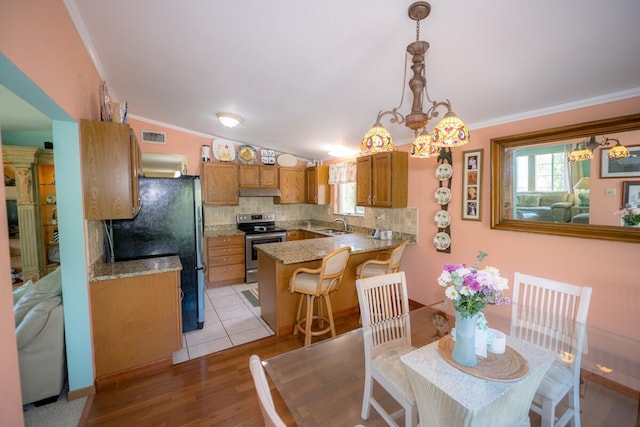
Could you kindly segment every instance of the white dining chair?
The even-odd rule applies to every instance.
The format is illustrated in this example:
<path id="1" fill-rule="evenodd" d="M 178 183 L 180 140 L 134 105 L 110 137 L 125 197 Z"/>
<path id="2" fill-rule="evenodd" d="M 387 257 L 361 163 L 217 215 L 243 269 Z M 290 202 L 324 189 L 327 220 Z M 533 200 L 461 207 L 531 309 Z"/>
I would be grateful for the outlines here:
<path id="1" fill-rule="evenodd" d="M 251 355 L 249 361 L 250 369 L 258 397 L 259 405 L 266 427 L 287 427 L 276 411 L 269 386 L 261 360 L 257 355 Z"/>
<path id="2" fill-rule="evenodd" d="M 404 272 L 399 272 L 358 279 L 356 284 L 364 334 L 365 374 L 363 400 L 361 416 L 365 420 L 369 419 L 370 410 L 372 406 L 389 425 L 398 426 L 395 419 L 404 414 L 406 427 L 411 427 L 417 424 L 418 414 L 414 395 L 405 370 L 400 360 L 401 356 L 415 349 L 411 344 L 411 331 L 409 319 L 409 308 L 406 281 Z M 402 406 L 402 410 L 390 414 L 373 395 L 374 380 Z"/>
<path id="3" fill-rule="evenodd" d="M 542 416 L 542 427 L 559 427 L 569 424 L 575 427 L 580 427 L 580 372 L 587 317 L 591 298 L 592 288 L 533 276 L 516 272 L 514 279 L 511 322 L 511 335 L 542 346 L 551 350 L 559 356 L 553 364 L 538 387 L 532 403 L 531 409 Z M 558 404 L 567 396 L 566 410 L 556 417 Z"/>

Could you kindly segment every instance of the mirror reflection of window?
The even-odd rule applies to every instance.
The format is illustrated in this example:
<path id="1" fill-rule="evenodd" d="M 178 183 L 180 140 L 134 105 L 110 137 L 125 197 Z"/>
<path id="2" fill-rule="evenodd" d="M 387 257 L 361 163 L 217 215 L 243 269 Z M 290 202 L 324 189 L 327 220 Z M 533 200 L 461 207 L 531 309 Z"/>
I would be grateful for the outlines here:
<path id="1" fill-rule="evenodd" d="M 640 114 L 625 116 L 491 139 L 491 169 L 492 211 L 491 228 L 640 243 L 640 230 L 625 230 L 616 214 L 632 195 L 627 186 L 640 182 Z M 570 153 L 583 149 L 586 141 L 595 135 L 598 145 L 587 147 L 593 156 L 572 157 L 572 161 L 568 161 Z M 618 143 L 629 151 L 629 157 L 609 157 Z"/>

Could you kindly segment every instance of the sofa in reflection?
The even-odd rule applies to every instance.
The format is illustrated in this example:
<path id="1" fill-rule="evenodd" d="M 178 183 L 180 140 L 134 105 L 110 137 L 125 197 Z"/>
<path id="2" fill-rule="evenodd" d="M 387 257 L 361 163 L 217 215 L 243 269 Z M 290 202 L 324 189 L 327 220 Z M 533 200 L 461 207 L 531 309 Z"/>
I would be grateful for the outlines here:
<path id="1" fill-rule="evenodd" d="M 572 213 L 571 209 L 574 204 L 574 196 L 572 193 L 563 191 L 557 191 L 553 192 L 520 192 L 516 193 L 515 202 L 515 213 L 516 219 L 543 221 L 564 222 L 569 222 L 572 217 Z"/>

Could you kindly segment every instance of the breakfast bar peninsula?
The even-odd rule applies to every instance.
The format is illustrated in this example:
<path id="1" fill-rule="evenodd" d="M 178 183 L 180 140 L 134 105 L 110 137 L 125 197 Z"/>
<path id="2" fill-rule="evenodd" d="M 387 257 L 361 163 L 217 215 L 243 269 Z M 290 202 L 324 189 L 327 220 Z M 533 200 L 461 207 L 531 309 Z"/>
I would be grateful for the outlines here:
<path id="1" fill-rule="evenodd" d="M 375 258 L 382 252 L 391 250 L 402 243 L 400 239 L 386 240 L 374 239 L 368 236 L 354 233 L 336 236 L 257 245 L 258 253 L 258 266 L 259 297 L 262 317 L 277 335 L 284 335 L 292 333 L 296 311 L 296 295 L 289 292 L 289 282 L 293 272 L 302 267 L 314 269 L 319 267 L 324 256 L 340 247 L 349 246 L 351 251 L 346 269 L 340 287 L 330 295 L 334 317 L 358 311 L 358 301 L 355 283 L 357 266 L 367 260 Z"/>

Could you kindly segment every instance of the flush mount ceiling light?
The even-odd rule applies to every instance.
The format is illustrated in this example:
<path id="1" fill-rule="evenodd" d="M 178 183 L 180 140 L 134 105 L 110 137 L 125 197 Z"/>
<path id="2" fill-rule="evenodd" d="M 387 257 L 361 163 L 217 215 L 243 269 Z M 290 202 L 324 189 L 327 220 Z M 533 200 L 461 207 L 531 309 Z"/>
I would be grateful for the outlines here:
<path id="1" fill-rule="evenodd" d="M 243 119 L 239 116 L 229 113 L 217 113 L 216 115 L 219 120 L 223 125 L 224 126 L 228 128 L 232 128 L 236 126 L 241 123 L 242 123 Z"/>
<path id="2" fill-rule="evenodd" d="M 405 116 L 398 111 L 402 106 L 404 95 L 404 83 L 399 107 L 380 112 L 374 125 L 366 134 L 361 143 L 361 152 L 365 154 L 394 150 L 391 135 L 381 123 L 381 119 L 386 115 L 391 115 L 390 123 L 404 124 L 414 131 L 416 139 L 412 144 L 411 151 L 411 157 L 426 158 L 438 154 L 440 148 L 461 146 L 469 142 L 470 135 L 467 127 L 452 110 L 449 100 L 439 102 L 430 100 L 427 90 L 424 57 L 429 47 L 429 42 L 419 40 L 420 32 L 420 21 L 429 15 L 431 8 L 430 3 L 423 1 L 413 3 L 409 8 L 408 13 L 410 18 L 416 22 L 416 41 L 411 43 L 407 47 L 407 53 L 411 56 L 413 76 L 409 81 L 409 87 L 413 95 L 411 112 Z M 438 117 L 440 107 L 445 107 L 447 112 L 443 118 L 430 134 L 425 129 L 432 119 Z M 423 113 L 423 98 L 431 103 L 427 111 Z"/>
<path id="3" fill-rule="evenodd" d="M 577 145 L 576 149 L 571 152 L 568 157 L 568 162 L 576 162 L 593 159 L 593 151 L 600 146 L 606 146 L 612 141 L 616 142 L 615 146 L 609 149 L 608 158 L 612 159 L 616 159 L 629 157 L 629 152 L 627 148 L 621 144 L 617 138 L 612 138 L 604 137 L 605 139 L 599 143 L 594 135 L 587 140 Z"/>

